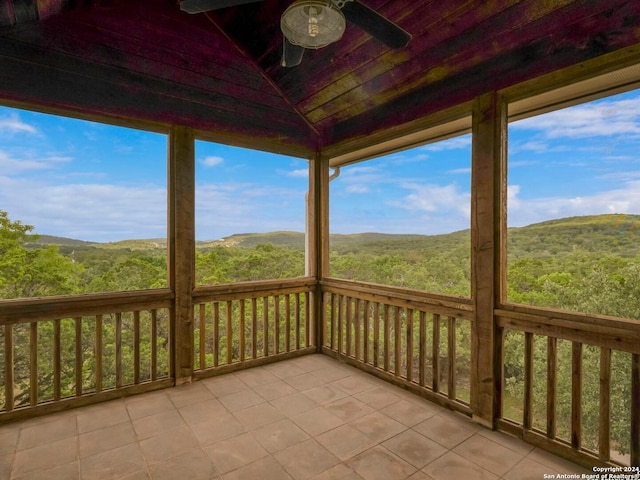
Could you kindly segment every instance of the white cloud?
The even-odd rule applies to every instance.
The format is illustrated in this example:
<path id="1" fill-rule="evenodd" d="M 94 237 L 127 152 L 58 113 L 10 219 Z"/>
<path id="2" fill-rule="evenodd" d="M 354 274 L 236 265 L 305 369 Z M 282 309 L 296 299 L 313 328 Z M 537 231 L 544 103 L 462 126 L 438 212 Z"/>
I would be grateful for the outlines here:
<path id="1" fill-rule="evenodd" d="M 0 133 L 23 133 L 36 134 L 38 130 L 33 126 L 23 122 L 20 118 L 18 114 L 13 113 L 6 116 L 0 118 Z"/>
<path id="2" fill-rule="evenodd" d="M 201 160 L 202 164 L 207 167 L 213 167 L 221 164 L 225 161 L 222 157 L 218 156 L 208 156 Z"/>
<path id="3" fill-rule="evenodd" d="M 353 193 L 357 194 L 368 193 L 370 192 L 370 188 L 365 185 L 361 184 L 353 184 L 346 187 L 345 190 L 348 193 Z"/>
<path id="4" fill-rule="evenodd" d="M 540 131 L 549 139 L 566 138 L 575 139 L 599 136 L 612 136 L 627 135 L 640 136 L 640 97 L 622 100 L 613 100 L 589 103 L 568 108 L 510 123 L 510 128 Z M 539 142 L 529 142 L 529 146 L 544 145 Z"/>
<path id="5" fill-rule="evenodd" d="M 216 239 L 236 233 L 261 232 L 281 230 L 305 231 L 305 190 L 247 183 L 201 184 L 196 188 L 196 234 L 198 239 Z"/>
<path id="6" fill-rule="evenodd" d="M 308 169 L 295 169 L 297 170 L 293 170 L 286 173 L 287 176 L 297 178 L 304 178 L 308 177 L 308 173 L 309 173 Z"/>
<path id="7" fill-rule="evenodd" d="M 28 171 L 54 169 L 58 164 L 72 162 L 72 157 L 50 156 L 46 156 L 34 158 L 15 158 L 7 152 L 0 150 L 0 171 L 5 175 L 12 175 Z"/>
<path id="8" fill-rule="evenodd" d="M 617 213 L 638 214 L 640 210 L 640 180 L 630 180 L 620 188 L 608 191 L 596 192 L 591 195 L 576 197 L 548 197 L 533 199 L 522 199 L 520 196 L 523 191 L 520 185 L 510 185 L 508 189 L 508 220 L 510 226 L 522 226 L 551 219 L 578 216 Z"/>
<path id="9" fill-rule="evenodd" d="M 4 210 L 8 211 L 11 218 L 34 226 L 37 233 L 57 235 L 87 240 L 102 241 L 166 236 L 166 188 L 152 185 L 125 186 L 102 184 L 80 183 L 52 185 L 29 180 L 0 177 L 0 204 Z"/>
<path id="10" fill-rule="evenodd" d="M 403 202 L 396 205 L 400 207 L 412 211 L 421 211 L 433 213 L 462 215 L 468 217 L 470 209 L 470 193 L 461 191 L 458 185 L 454 183 L 447 185 L 422 184 L 406 185 L 404 186 L 413 192 L 403 198 Z"/>
<path id="11" fill-rule="evenodd" d="M 453 150 L 460 149 L 466 149 L 471 147 L 471 134 L 466 135 L 457 137 L 437 142 L 423 146 L 420 150 L 435 151 Z"/>

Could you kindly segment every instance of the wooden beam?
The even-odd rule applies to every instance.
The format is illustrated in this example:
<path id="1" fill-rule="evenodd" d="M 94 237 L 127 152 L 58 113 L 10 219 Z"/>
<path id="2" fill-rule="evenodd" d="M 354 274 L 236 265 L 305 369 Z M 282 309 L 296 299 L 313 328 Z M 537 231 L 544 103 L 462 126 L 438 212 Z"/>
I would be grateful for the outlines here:
<path id="1" fill-rule="evenodd" d="M 471 229 L 472 265 L 472 299 L 475 315 L 472 331 L 472 357 L 471 404 L 474 420 L 492 429 L 500 409 L 501 376 L 496 345 L 497 330 L 494 317 L 495 306 L 504 298 L 504 282 L 506 215 L 506 105 L 497 93 L 490 93 L 477 97 L 473 114 Z"/>
<path id="2" fill-rule="evenodd" d="M 324 277 L 328 276 L 329 270 L 328 262 L 329 254 L 329 159 L 322 156 L 317 152 L 310 161 L 309 170 L 309 186 L 307 216 L 308 216 L 307 243 L 308 258 L 306 267 L 308 276 L 314 277 L 318 283 L 313 294 L 313 315 L 315 344 L 319 352 L 324 342 L 323 333 L 323 325 L 324 318 L 322 289 L 319 281 Z"/>
<path id="3" fill-rule="evenodd" d="M 195 284 L 195 146 L 193 132 L 190 128 L 174 126 L 170 131 L 169 138 L 168 179 L 168 277 L 169 285 L 175 297 L 174 304 L 171 315 L 171 334 L 173 350 L 173 360 L 172 371 L 176 384 L 191 382 L 193 371 L 193 315 L 192 294 Z"/>

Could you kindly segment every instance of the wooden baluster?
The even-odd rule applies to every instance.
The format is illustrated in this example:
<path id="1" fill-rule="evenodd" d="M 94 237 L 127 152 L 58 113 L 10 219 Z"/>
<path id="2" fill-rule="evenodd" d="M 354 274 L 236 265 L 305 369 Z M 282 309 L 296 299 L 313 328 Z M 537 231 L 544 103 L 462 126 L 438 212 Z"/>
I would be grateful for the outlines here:
<path id="1" fill-rule="evenodd" d="M 133 311 L 134 341 L 134 384 L 140 384 L 140 369 L 141 365 L 140 342 L 140 311 Z"/>
<path id="2" fill-rule="evenodd" d="M 5 410 L 9 412 L 13 410 L 14 406 L 14 359 L 13 336 L 13 324 L 5 324 L 4 329 L 4 338 L 5 386 Z"/>
<path id="3" fill-rule="evenodd" d="M 157 310 L 152 308 L 151 313 L 151 380 L 154 381 L 157 379 Z"/>
<path id="4" fill-rule="evenodd" d="M 395 355 L 394 360 L 395 366 L 394 364 L 395 375 L 400 377 L 401 373 L 402 351 L 402 338 L 401 315 L 401 307 L 395 307 L 394 318 L 394 353 Z"/>
<path id="5" fill-rule="evenodd" d="M 426 312 L 420 310 L 419 317 L 419 362 L 419 385 L 423 387 L 426 386 L 426 352 L 427 348 L 426 321 Z"/>
<path id="6" fill-rule="evenodd" d="M 199 366 L 200 370 L 206 369 L 206 304 L 203 303 L 198 306 L 199 313 L 198 318 L 199 316 Z"/>
<path id="7" fill-rule="evenodd" d="M 383 348 L 384 358 L 384 371 L 389 372 L 390 366 L 390 318 L 389 305 L 384 304 L 383 318 L 384 326 L 383 324 L 384 330 Z"/>
<path id="8" fill-rule="evenodd" d="M 552 337 L 548 337 L 547 354 L 547 437 L 551 439 L 555 439 L 556 435 L 555 407 L 556 401 L 557 375 L 557 339 Z"/>
<path id="9" fill-rule="evenodd" d="M 364 335 L 363 344 L 363 360 L 365 364 L 370 363 L 370 354 L 369 356 L 370 344 L 369 338 L 370 332 L 370 304 L 369 300 L 364 300 L 363 314 L 364 328 L 363 337 Z"/>
<path id="10" fill-rule="evenodd" d="M 231 364 L 233 360 L 233 342 L 232 319 L 232 301 L 226 301 L 226 344 L 227 356 L 226 360 L 227 364 Z"/>
<path id="11" fill-rule="evenodd" d="M 118 311 L 115 315 L 116 326 L 115 330 L 116 364 L 116 387 L 117 389 L 122 387 L 122 315 Z"/>
<path id="12" fill-rule="evenodd" d="M 61 319 L 55 319 L 53 324 L 54 328 L 54 341 L 53 352 L 54 356 L 53 363 L 54 377 L 53 375 L 54 387 L 54 400 L 61 400 Z"/>
<path id="13" fill-rule="evenodd" d="M 301 310 L 300 293 L 296 293 L 294 297 L 295 305 L 294 304 L 295 314 L 295 349 L 300 351 L 301 345 L 301 337 L 300 333 L 301 327 Z M 326 338 L 326 330 L 325 332 L 324 338 Z"/>
<path id="14" fill-rule="evenodd" d="M 337 314 L 337 353 L 344 353 L 343 346 L 343 310 L 344 306 L 345 298 L 344 296 L 340 295 L 337 302 L 338 306 Z"/>
<path id="15" fill-rule="evenodd" d="M 75 335 L 75 396 L 78 397 L 82 395 L 83 385 L 82 338 L 82 317 L 74 317 Z"/>
<path id="16" fill-rule="evenodd" d="M 305 310 L 304 316 L 305 332 L 305 347 L 311 346 L 311 317 L 310 313 L 311 309 L 310 304 L 310 292 L 305 292 L 304 302 Z M 321 339 L 315 338 L 316 345 L 320 345 Z M 322 318 L 315 319 L 316 322 L 323 321 Z M 324 338 L 326 340 L 326 334 Z"/>
<path id="17" fill-rule="evenodd" d="M 245 323 L 245 300 L 240 298 L 239 303 L 239 317 L 240 315 L 239 324 L 239 361 L 244 363 L 245 359 L 246 340 Z"/>
<path id="18" fill-rule="evenodd" d="M 456 354 L 456 321 L 455 317 L 448 317 L 448 326 L 447 330 L 448 336 L 448 357 L 449 361 L 448 368 L 448 398 L 451 400 L 455 400 L 456 396 L 456 365 L 457 361 Z"/>
<path id="19" fill-rule="evenodd" d="M 257 330 L 257 298 L 251 298 L 251 319 L 252 341 L 252 358 L 255 359 L 257 358 L 257 337 L 258 339 Z"/>
<path id="20" fill-rule="evenodd" d="M 599 397 L 599 410 L 600 414 L 599 419 L 599 459 L 607 463 L 610 459 L 610 410 L 611 404 L 610 400 L 611 386 L 611 349 L 602 347 L 600 349 L 600 369 L 599 382 L 600 386 Z"/>
<path id="21" fill-rule="evenodd" d="M 352 353 L 353 327 L 352 307 L 353 299 L 350 297 L 345 297 L 345 313 L 346 335 L 346 347 L 345 354 L 350 357 Z"/>
<path id="22" fill-rule="evenodd" d="M 285 304 L 285 352 L 291 351 L 291 310 L 290 305 L 291 307 L 291 301 L 290 294 L 285 294 L 284 300 Z"/>
<path id="23" fill-rule="evenodd" d="M 280 298 L 277 294 L 274 297 L 274 354 L 280 354 L 280 342 L 281 338 L 280 331 Z"/>
<path id="24" fill-rule="evenodd" d="M 103 364 L 103 316 L 99 314 L 96 315 L 95 330 L 95 336 L 96 340 L 95 347 L 95 387 L 96 393 L 100 393 L 102 390 Z M 151 345 L 152 351 L 152 362 L 153 362 L 155 350 L 155 342 Z M 152 372 L 152 379 L 155 380 L 154 369 Z M 152 336 L 152 342 L 154 339 L 152 334 Z M 152 326 L 152 333 L 153 331 L 153 324 Z"/>
<path id="25" fill-rule="evenodd" d="M 331 311 L 330 320 L 331 324 L 330 333 L 330 347 L 332 351 L 336 350 L 335 340 L 336 336 L 336 332 L 337 314 L 336 309 L 337 305 L 336 294 L 331 294 Z"/>
<path id="26" fill-rule="evenodd" d="M 30 405 L 33 406 L 37 405 L 38 401 L 38 323 L 34 321 L 30 323 Z"/>
<path id="27" fill-rule="evenodd" d="M 439 359 L 440 351 L 439 353 L 440 341 L 440 314 L 433 314 L 433 334 L 432 357 L 432 388 L 433 392 L 439 392 L 440 364 Z"/>
<path id="28" fill-rule="evenodd" d="M 373 363 L 376 368 L 379 366 L 380 351 L 379 347 L 380 341 L 380 320 L 379 303 L 375 301 L 373 308 L 373 326 L 374 330 L 373 349 Z"/>
<path id="29" fill-rule="evenodd" d="M 218 302 L 214 302 L 212 305 L 213 315 L 213 326 L 212 330 L 213 340 L 213 365 L 215 369 L 219 364 L 219 355 L 220 351 L 219 336 L 219 315 L 220 315 Z"/>
<path id="30" fill-rule="evenodd" d="M 358 297 L 355 301 L 353 320 L 354 331 L 355 335 L 354 356 L 357 359 L 361 359 L 361 320 L 361 301 Z"/>
<path id="31" fill-rule="evenodd" d="M 631 426 L 630 459 L 630 465 L 636 467 L 640 467 L 640 354 L 632 354 L 631 383 L 631 390 L 632 394 L 631 403 Z"/>
<path id="32" fill-rule="evenodd" d="M 533 397 L 533 376 L 534 372 L 533 351 L 533 334 L 529 332 L 525 332 L 524 343 L 524 397 L 523 420 L 523 428 L 529 431 L 532 427 Z"/>
<path id="33" fill-rule="evenodd" d="M 574 449 L 581 449 L 581 415 L 582 411 L 581 407 L 582 389 L 582 344 L 578 342 L 572 342 L 572 404 L 571 427 L 571 444 Z"/>
<path id="34" fill-rule="evenodd" d="M 263 340 L 264 344 L 263 347 L 263 351 L 264 357 L 269 356 L 268 352 L 269 352 L 268 342 L 269 340 L 269 327 L 268 323 L 269 318 L 268 313 L 268 298 L 263 296 Z"/>
<path id="35" fill-rule="evenodd" d="M 407 309 L 407 316 L 406 339 L 406 375 L 408 383 L 413 381 L 413 331 L 414 313 L 413 309 Z"/>

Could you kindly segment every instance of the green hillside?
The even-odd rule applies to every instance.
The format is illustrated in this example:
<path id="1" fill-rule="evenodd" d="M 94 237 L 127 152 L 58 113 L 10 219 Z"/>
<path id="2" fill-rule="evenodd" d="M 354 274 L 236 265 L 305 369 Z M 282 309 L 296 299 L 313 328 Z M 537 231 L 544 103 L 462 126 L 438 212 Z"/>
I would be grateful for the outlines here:
<path id="1" fill-rule="evenodd" d="M 590 253 L 606 252 L 627 258 L 631 258 L 640 255 L 640 215 L 611 214 L 607 215 L 572 217 L 543 222 L 523 227 L 510 228 L 508 232 L 509 261 L 527 257 L 546 257 L 578 251 Z M 450 252 L 464 253 L 470 246 L 470 230 L 464 230 L 447 234 L 433 235 L 371 233 L 347 234 L 331 234 L 330 239 L 330 249 L 332 253 L 340 255 L 363 252 L 376 255 L 409 253 L 429 256 Z M 196 247 L 201 250 L 223 247 L 254 248 L 262 243 L 304 251 L 304 234 L 300 232 L 276 231 L 277 232 L 235 234 L 218 240 L 198 241 Z M 166 248 L 166 238 L 127 240 L 105 243 L 96 243 L 41 234 L 37 241 L 28 245 L 56 245 L 80 249 L 84 247 L 120 250 L 157 250 Z"/>

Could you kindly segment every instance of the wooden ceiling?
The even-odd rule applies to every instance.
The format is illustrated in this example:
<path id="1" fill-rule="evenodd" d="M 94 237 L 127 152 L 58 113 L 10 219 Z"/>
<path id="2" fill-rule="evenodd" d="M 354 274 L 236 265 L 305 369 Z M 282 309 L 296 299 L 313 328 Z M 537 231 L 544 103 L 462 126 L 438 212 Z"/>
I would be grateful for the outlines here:
<path id="1" fill-rule="evenodd" d="M 360 0 L 409 32 L 413 38 L 407 47 L 394 51 L 351 24 L 340 41 L 320 50 L 306 52 L 301 65 L 291 68 L 280 67 L 282 40 L 278 19 L 292 0 L 270 0 L 194 15 L 182 13 L 176 0 L 0 0 L 0 103 L 59 112 L 86 117 L 139 122 L 160 127 L 172 124 L 192 126 L 203 135 L 233 144 L 301 156 L 334 148 L 430 115 L 443 109 L 468 101 L 485 92 L 500 89 L 611 52 L 640 44 L 640 2 L 635 0 Z"/>

